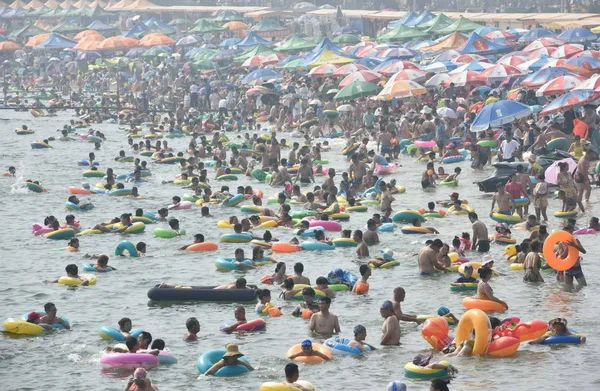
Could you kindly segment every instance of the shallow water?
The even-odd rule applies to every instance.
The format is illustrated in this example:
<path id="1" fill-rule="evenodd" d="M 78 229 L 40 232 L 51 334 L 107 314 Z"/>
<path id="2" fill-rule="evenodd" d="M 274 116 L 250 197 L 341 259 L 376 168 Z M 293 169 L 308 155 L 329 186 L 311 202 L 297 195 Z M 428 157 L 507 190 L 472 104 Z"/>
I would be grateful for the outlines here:
<path id="1" fill-rule="evenodd" d="M 5 389 L 33 389 L 42 382 L 47 388 L 113 390 L 124 388 L 125 379 L 103 373 L 98 360 L 107 342 L 100 339 L 95 331 L 103 325 L 115 326 L 120 317 L 130 317 L 135 325 L 164 340 L 179 363 L 151 370 L 150 377 L 163 390 L 207 388 L 212 390 L 257 389 L 262 382 L 282 380 L 286 349 L 308 337 L 307 321 L 289 316 L 295 303 L 279 301 L 273 292 L 273 304 L 283 307 L 284 317 L 267 319 L 267 331 L 242 336 L 219 333 L 220 323 L 233 319 L 233 304 L 150 305 L 146 293 L 153 285 L 162 282 L 202 285 L 215 285 L 232 281 L 241 274 L 218 272 L 213 263 L 218 256 L 231 257 L 239 245 L 251 254 L 250 245 L 222 244 L 217 252 L 197 253 L 178 252 L 178 247 L 192 242 L 193 233 L 203 233 L 208 241 L 219 241 L 215 221 L 240 212 L 237 208 L 211 208 L 214 219 L 202 220 L 198 209 L 171 212 L 189 235 L 171 240 L 152 238 L 150 225 L 144 234 L 126 238 L 136 242 L 143 239 L 149 246 L 146 258 L 110 258 L 119 271 L 100 275 L 97 286 L 72 290 L 57 284 L 42 284 L 42 280 L 60 278 L 67 263 L 83 264 L 82 253 L 113 253 L 115 244 L 126 236 L 109 234 L 80 237 L 81 253 L 70 253 L 59 250 L 67 243 L 31 236 L 30 225 L 51 214 L 63 219 L 67 212 L 63 205 L 69 195 L 67 187 L 97 180 L 82 178 L 76 160 L 85 159 L 94 146 L 85 142 L 53 142 L 51 150 L 32 150 L 28 144 L 54 135 L 71 116 L 62 112 L 59 117 L 35 119 L 28 113 L 3 111 L 4 144 L 0 149 L 0 166 L 16 165 L 20 179 L 40 180 L 49 193 L 37 194 L 14 188 L 15 178 L 0 177 L 1 218 L 4 223 L 1 243 L 0 320 L 40 309 L 50 300 L 73 323 L 73 330 L 40 337 L 17 338 L 0 334 L 0 378 Z M 518 316 L 524 320 L 568 317 L 570 326 L 589 337 L 587 345 L 551 347 L 522 345 L 514 357 L 500 359 L 489 357 L 455 358 L 451 361 L 461 371 L 451 383 L 454 390 L 532 389 L 526 383 L 535 372 L 536 389 L 566 389 L 575 381 L 579 389 L 597 389 L 599 380 L 592 358 L 595 353 L 599 303 L 596 277 L 600 268 L 595 260 L 600 247 L 596 236 L 584 235 L 579 238 L 588 251 L 582 264 L 589 286 L 576 293 L 565 292 L 552 276 L 544 274 L 547 283 L 536 285 L 522 283 L 522 273 L 509 271 L 508 264 L 501 256 L 504 246 L 492 245 L 497 269 L 508 274 L 491 281 L 496 294 L 511 305 L 507 316 Z M 379 249 L 392 248 L 401 266 L 372 272 L 369 295 L 359 297 L 343 292 L 332 302 L 331 311 L 339 316 L 343 337 L 351 337 L 352 328 L 359 322 L 368 328 L 367 341 L 377 346 L 382 323 L 378 305 L 391 298 L 393 287 L 404 286 L 408 294 L 402 311 L 417 314 L 433 314 L 440 305 L 446 305 L 459 317 L 464 311 L 459 301 L 469 293 L 451 292 L 447 284 L 458 276 L 419 277 L 415 254 L 427 237 L 403 234 L 399 231 L 380 234 L 381 245 L 370 249 L 372 255 Z M 363 358 L 343 357 L 322 365 L 300 365 L 301 376 L 322 390 L 345 389 L 384 389 L 389 381 L 401 379 L 412 389 L 428 389 L 428 382 L 404 378 L 403 367 L 417 353 L 429 348 L 414 323 L 402 323 L 401 347 L 386 347 Z M 480 192 L 472 182 L 490 175 L 491 168 L 474 173 L 467 162 L 459 163 L 463 169 L 459 188 L 440 187 L 425 193 L 420 187 L 421 165 L 402 155 L 401 167 L 393 177 L 408 190 L 395 198 L 394 210 L 425 208 L 427 201 L 445 199 L 455 190 L 475 208 L 492 230 L 494 222 L 486 217 L 491 197 Z M 170 203 L 171 196 L 187 193 L 175 185 L 159 183 L 178 174 L 175 166 L 149 164 L 153 174 L 149 182 L 139 186 L 143 199 L 89 196 L 96 206 L 92 211 L 77 214 L 84 228 L 139 207 L 152 211 Z M 240 378 L 199 378 L 195 362 L 207 350 L 223 348 L 226 343 L 235 342 L 257 370 Z M 341 248 L 334 251 L 273 255 L 279 261 L 285 261 L 290 272 L 294 262 L 302 261 L 312 282 L 336 266 L 357 272 L 359 263 L 353 248 Z M 119 150 L 128 147 L 124 134 L 115 124 L 96 125 L 109 139 L 96 154 L 102 170 L 112 166 L 117 174 L 130 171 L 132 163 L 114 163 Z M 440 238 L 446 242 L 471 227 L 466 216 L 453 216 L 427 222 L 441 231 Z M 185 321 L 190 315 L 199 318 L 202 327 L 197 343 L 184 343 Z M 333 140 L 334 151 L 322 154 L 337 171 L 348 165 L 340 154 L 342 140 Z M 363 228 L 373 209 L 366 213 L 354 213 L 344 228 Z M 274 270 L 269 266 L 244 273 L 250 284 L 258 282 L 259 277 Z M 599 208 L 596 200 L 577 221 L 583 227 Z M 36 131 L 35 135 L 17 136 L 12 130 L 25 123 Z M 277 192 L 244 177 L 241 182 L 262 189 L 267 196 Z M 168 141 L 177 150 L 186 150 L 188 138 Z M 275 228 L 272 232 L 279 239 L 290 240 L 292 232 Z M 528 235 L 523 231 L 512 231 L 519 241 Z M 249 320 L 255 317 L 253 306 L 246 306 Z M 550 202 L 549 214 L 559 207 L 557 200 Z M 551 217 L 550 228 L 559 227 L 559 221 Z M 478 254 L 469 254 L 472 260 L 478 260 Z M 598 199 L 596 189 L 591 199 Z"/>

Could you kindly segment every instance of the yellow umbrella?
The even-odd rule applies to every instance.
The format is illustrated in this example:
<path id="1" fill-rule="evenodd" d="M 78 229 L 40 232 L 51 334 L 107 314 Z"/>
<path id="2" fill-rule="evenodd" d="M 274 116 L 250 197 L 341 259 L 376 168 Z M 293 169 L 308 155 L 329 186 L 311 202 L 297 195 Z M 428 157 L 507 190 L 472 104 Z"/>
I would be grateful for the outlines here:
<path id="1" fill-rule="evenodd" d="M 591 31 L 596 34 L 600 34 L 600 26 L 599 26 L 592 28 Z"/>
<path id="2" fill-rule="evenodd" d="M 426 88 L 415 82 L 410 80 L 399 80 L 390 84 L 386 84 L 382 91 L 377 95 L 377 99 L 382 100 L 391 100 L 392 98 L 416 96 L 426 94 L 427 92 Z"/>

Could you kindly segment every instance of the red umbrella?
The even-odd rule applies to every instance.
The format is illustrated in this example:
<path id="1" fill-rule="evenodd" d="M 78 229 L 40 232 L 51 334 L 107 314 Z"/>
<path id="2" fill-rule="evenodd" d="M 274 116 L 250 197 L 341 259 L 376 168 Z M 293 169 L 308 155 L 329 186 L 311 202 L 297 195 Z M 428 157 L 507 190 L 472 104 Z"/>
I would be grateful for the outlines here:
<path id="1" fill-rule="evenodd" d="M 474 71 L 463 71 L 453 75 L 448 79 L 443 82 L 443 85 L 447 87 L 452 83 L 456 86 L 460 87 L 468 85 L 474 85 L 485 84 L 479 77 L 479 73 Z"/>
<path id="2" fill-rule="evenodd" d="M 369 70 L 369 68 L 365 66 L 358 64 L 346 64 L 337 69 L 333 74 L 333 76 L 339 77 L 346 76 L 352 73 L 363 70 Z"/>
<path id="3" fill-rule="evenodd" d="M 516 67 L 528 61 L 527 57 L 522 56 L 518 56 L 514 55 L 516 56 L 511 56 L 502 58 L 500 59 L 495 63 L 500 64 L 508 65 Z"/>
<path id="4" fill-rule="evenodd" d="M 330 64 L 323 64 L 312 69 L 308 74 L 309 76 L 314 77 L 327 77 L 333 75 L 333 74 L 338 68 L 338 66 Z"/>
<path id="5" fill-rule="evenodd" d="M 496 30 L 484 35 L 484 39 L 485 38 L 489 40 L 498 39 L 504 39 L 509 41 L 511 40 L 515 40 L 516 36 L 513 34 L 505 30 Z"/>
<path id="6" fill-rule="evenodd" d="M 556 51 L 556 47 L 543 47 L 534 50 L 529 53 L 528 58 L 529 59 L 539 58 L 541 57 L 548 56 L 552 56 L 552 54 Z"/>
<path id="7" fill-rule="evenodd" d="M 551 37 L 542 37 L 532 42 L 523 49 L 523 51 L 532 51 L 544 47 L 556 47 L 565 44 L 565 41 L 557 38 Z"/>
<path id="8" fill-rule="evenodd" d="M 369 70 L 361 70 L 351 74 L 347 76 L 340 82 L 339 87 L 342 88 L 352 83 L 360 81 L 366 82 L 377 83 L 380 81 L 380 76 L 376 73 Z"/>
<path id="9" fill-rule="evenodd" d="M 566 44 L 561 46 L 560 46 L 552 53 L 552 57 L 559 58 L 569 58 L 583 51 L 583 45 L 577 44 Z"/>
<path id="10" fill-rule="evenodd" d="M 469 63 L 474 61 L 489 62 L 491 61 L 487 58 L 483 56 L 475 54 L 463 54 L 451 61 L 454 63 Z"/>
<path id="11" fill-rule="evenodd" d="M 596 74 L 585 80 L 585 81 L 574 88 L 573 90 L 590 90 L 598 92 L 600 92 L 600 75 Z"/>
<path id="12" fill-rule="evenodd" d="M 498 64 L 483 71 L 479 74 L 479 78 L 484 81 L 492 82 L 505 80 L 510 77 L 523 74 L 520 70 L 515 67 L 508 65 Z"/>
<path id="13" fill-rule="evenodd" d="M 600 59 L 600 51 L 594 50 L 584 50 L 572 56 L 572 58 L 583 57 L 589 57 L 597 59 Z"/>
<path id="14" fill-rule="evenodd" d="M 429 72 L 418 69 L 406 69 L 396 73 L 388 80 L 387 84 L 393 83 L 402 80 L 406 80 L 417 81 L 417 82 L 426 80 L 427 76 Z"/>
<path id="15" fill-rule="evenodd" d="M 400 71 L 408 69 L 420 69 L 417 65 L 409 61 L 400 61 L 393 63 L 377 71 L 385 76 L 389 76 L 394 74 Z"/>
<path id="16" fill-rule="evenodd" d="M 277 64 L 279 61 L 285 57 L 283 54 L 279 53 L 272 53 L 272 54 L 260 56 L 262 61 L 262 65 L 265 66 Z"/>
<path id="17" fill-rule="evenodd" d="M 571 90 L 581 84 L 585 79 L 584 77 L 573 75 L 563 75 L 549 81 L 539 88 L 536 92 L 536 96 L 541 96 L 560 95 L 565 93 Z"/>
<path id="18" fill-rule="evenodd" d="M 360 58 L 369 57 L 375 57 L 380 50 L 377 49 L 372 46 L 368 46 L 358 50 L 355 55 Z"/>
<path id="19" fill-rule="evenodd" d="M 262 66 L 263 65 L 263 61 L 261 57 L 257 55 L 256 55 L 247 59 L 242 63 L 241 67 L 244 68 L 257 68 Z"/>

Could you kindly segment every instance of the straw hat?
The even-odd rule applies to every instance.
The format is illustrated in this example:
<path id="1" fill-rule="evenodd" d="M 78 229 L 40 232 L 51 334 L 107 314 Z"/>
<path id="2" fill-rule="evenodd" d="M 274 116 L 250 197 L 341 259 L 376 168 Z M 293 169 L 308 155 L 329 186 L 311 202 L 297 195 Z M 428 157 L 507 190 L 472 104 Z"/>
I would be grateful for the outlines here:
<path id="1" fill-rule="evenodd" d="M 240 357 L 244 355 L 240 352 L 239 353 L 238 345 L 236 344 L 227 344 L 226 347 L 226 352 L 223 356 L 223 358 L 228 357 Z"/>
<path id="2" fill-rule="evenodd" d="M 390 249 L 386 249 L 384 250 L 380 250 L 381 255 L 382 255 L 385 260 L 390 261 L 394 260 L 394 254 L 392 250 Z"/>

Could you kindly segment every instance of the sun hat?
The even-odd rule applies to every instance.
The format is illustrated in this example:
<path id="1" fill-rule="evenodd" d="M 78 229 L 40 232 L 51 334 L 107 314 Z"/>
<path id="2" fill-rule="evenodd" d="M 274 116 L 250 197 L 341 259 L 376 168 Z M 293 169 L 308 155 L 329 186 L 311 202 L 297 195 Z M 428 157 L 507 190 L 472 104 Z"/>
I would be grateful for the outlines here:
<path id="1" fill-rule="evenodd" d="M 223 358 L 228 357 L 240 357 L 244 355 L 239 351 L 238 346 L 237 344 L 227 344 L 226 347 L 226 352 L 223 356 Z"/>

